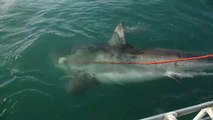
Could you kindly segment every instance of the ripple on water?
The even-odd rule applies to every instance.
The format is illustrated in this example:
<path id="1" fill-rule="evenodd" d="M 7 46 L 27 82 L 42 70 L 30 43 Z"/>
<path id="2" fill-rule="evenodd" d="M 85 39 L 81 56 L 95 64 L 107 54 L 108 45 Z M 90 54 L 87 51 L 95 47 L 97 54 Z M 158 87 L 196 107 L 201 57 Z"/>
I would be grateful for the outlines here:
<path id="1" fill-rule="evenodd" d="M 13 119 L 13 115 L 21 112 L 24 104 L 26 104 L 22 102 L 26 100 L 24 99 L 29 99 L 30 96 L 36 96 L 40 98 L 49 97 L 50 97 L 50 95 L 40 90 L 36 89 L 22 89 L 24 90 L 17 91 L 13 93 L 9 94 L 3 98 L 0 99 L 0 107 L 1 105 L 0 112 L 0 118 L 8 118 L 10 115 Z M 19 107 L 23 106 L 22 107 L 22 108 Z"/>

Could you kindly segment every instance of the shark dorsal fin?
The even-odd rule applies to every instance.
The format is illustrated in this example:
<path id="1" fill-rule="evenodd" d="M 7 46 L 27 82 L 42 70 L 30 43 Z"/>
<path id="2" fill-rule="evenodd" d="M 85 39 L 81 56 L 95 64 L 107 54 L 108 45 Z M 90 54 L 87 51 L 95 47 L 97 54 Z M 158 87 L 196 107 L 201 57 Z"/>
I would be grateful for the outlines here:
<path id="1" fill-rule="evenodd" d="M 122 48 L 126 46 L 126 43 L 124 31 L 124 22 L 122 22 L 118 24 L 115 29 L 113 33 L 111 38 L 108 43 L 109 43 L 110 46 L 117 48 Z"/>

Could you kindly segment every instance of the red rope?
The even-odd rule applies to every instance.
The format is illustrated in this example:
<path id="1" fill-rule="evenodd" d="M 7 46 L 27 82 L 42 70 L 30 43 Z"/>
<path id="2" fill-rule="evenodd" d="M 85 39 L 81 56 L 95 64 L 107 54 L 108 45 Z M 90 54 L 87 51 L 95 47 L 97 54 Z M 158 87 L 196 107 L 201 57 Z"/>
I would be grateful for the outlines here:
<path id="1" fill-rule="evenodd" d="M 213 54 L 209 54 L 209 55 L 200 56 L 194 57 L 184 58 L 169 60 L 156 61 L 146 62 L 115 62 L 103 61 L 91 62 L 87 62 L 84 64 L 141 64 L 146 65 L 161 64 L 172 63 L 186 61 L 197 60 L 202 59 L 213 58 Z"/>

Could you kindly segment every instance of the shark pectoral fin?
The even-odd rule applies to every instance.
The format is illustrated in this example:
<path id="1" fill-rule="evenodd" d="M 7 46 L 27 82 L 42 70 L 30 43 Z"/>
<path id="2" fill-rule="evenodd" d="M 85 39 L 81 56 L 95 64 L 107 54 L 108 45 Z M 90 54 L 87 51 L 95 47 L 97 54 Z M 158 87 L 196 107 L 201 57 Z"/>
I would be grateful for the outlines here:
<path id="1" fill-rule="evenodd" d="M 164 75 L 168 77 L 176 80 L 177 81 L 181 79 L 186 77 L 191 78 L 193 78 L 193 75 L 189 73 L 188 74 L 186 73 L 181 73 L 169 71 L 166 71 L 166 73 Z"/>
<path id="2" fill-rule="evenodd" d="M 177 80 L 179 80 L 183 78 L 192 78 L 196 76 L 213 76 L 213 73 L 203 72 L 187 72 L 181 73 L 169 71 L 166 71 L 166 73 L 164 75 L 170 78 Z"/>
<path id="3" fill-rule="evenodd" d="M 111 38 L 108 43 L 109 43 L 110 46 L 118 48 L 123 48 L 126 44 L 125 36 L 124 31 L 124 23 L 122 22 L 118 24 L 115 29 L 113 33 Z"/>
<path id="4" fill-rule="evenodd" d="M 69 93 L 74 94 L 78 94 L 82 93 L 91 88 L 99 84 L 99 83 L 95 77 L 85 73 L 79 73 L 81 74 L 77 75 L 68 81 L 68 82 L 65 87 L 66 91 Z"/>
<path id="5" fill-rule="evenodd" d="M 180 73 L 170 72 L 172 71 L 167 71 L 164 75 L 168 77 L 173 79 L 178 80 L 182 79 L 182 76 L 180 76 Z"/>

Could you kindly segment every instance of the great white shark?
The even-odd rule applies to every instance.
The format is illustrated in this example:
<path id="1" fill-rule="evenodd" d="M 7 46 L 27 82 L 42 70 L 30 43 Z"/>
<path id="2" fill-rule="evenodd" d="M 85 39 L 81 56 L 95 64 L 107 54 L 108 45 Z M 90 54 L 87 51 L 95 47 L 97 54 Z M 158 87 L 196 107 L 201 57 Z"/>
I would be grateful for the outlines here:
<path id="1" fill-rule="evenodd" d="M 143 61 L 144 62 L 155 61 L 170 60 L 182 58 L 193 57 L 200 56 L 200 54 L 191 53 L 177 50 L 161 49 L 153 48 L 155 49 L 146 49 L 146 50 L 133 47 L 132 45 L 128 44 L 125 38 L 124 23 L 119 23 L 116 27 L 114 31 L 110 40 L 104 45 L 93 44 L 89 45 L 82 45 L 84 46 L 73 50 L 69 53 L 63 56 L 57 55 L 54 58 L 54 64 L 59 68 L 64 71 L 71 76 L 69 83 L 66 86 L 66 90 L 72 93 L 76 93 L 84 91 L 91 87 L 100 83 L 113 84 L 121 84 L 133 82 L 142 82 L 159 79 L 159 78 L 168 77 L 176 80 L 187 77 L 192 78 L 196 76 L 204 76 L 213 75 L 211 71 L 213 68 L 213 59 L 211 58 L 199 60 L 177 62 L 173 63 L 159 64 L 152 65 L 134 64 L 112 64 L 108 63 L 104 64 L 104 62 L 139 62 Z"/>

